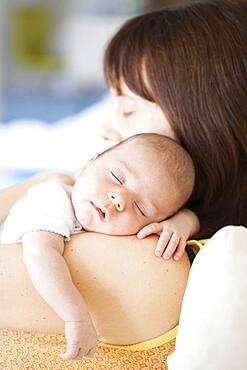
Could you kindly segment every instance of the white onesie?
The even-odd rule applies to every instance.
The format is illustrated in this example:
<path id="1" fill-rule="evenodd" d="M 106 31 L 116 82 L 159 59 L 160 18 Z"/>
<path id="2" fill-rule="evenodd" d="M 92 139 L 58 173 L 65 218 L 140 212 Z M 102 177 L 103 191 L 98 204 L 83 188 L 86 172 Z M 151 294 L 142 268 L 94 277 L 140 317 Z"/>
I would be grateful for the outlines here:
<path id="1" fill-rule="evenodd" d="M 9 214 L 4 223 L 1 238 L 1 244 L 13 243 L 20 242 L 24 233 L 34 231 L 47 231 L 56 233 L 62 235 L 68 240 L 70 235 L 83 230 L 83 229 L 75 216 L 72 204 L 69 195 L 71 192 L 71 188 L 55 180 L 49 180 L 42 183 L 30 187 L 26 195 L 16 202 L 11 209 Z"/>

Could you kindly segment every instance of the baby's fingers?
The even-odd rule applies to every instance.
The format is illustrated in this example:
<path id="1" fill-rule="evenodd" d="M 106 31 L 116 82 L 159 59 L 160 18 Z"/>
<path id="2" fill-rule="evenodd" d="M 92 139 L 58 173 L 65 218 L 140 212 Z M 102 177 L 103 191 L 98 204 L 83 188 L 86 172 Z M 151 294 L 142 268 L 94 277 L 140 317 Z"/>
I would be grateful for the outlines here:
<path id="1" fill-rule="evenodd" d="M 155 250 L 155 255 L 159 257 L 163 255 L 164 251 L 166 248 L 168 243 L 171 238 L 171 236 L 172 232 L 168 230 L 164 230 L 161 234 L 156 247 Z"/>
<path id="2" fill-rule="evenodd" d="M 88 355 L 87 353 L 86 357 L 90 357 L 90 358 L 94 357 L 96 351 L 96 347 L 93 347 L 93 348 L 89 350 Z"/>
<path id="3" fill-rule="evenodd" d="M 152 234 L 156 234 L 161 232 L 162 228 L 162 226 L 158 223 L 153 223 L 144 227 L 137 233 L 137 237 L 140 239 L 142 239 Z"/>
<path id="4" fill-rule="evenodd" d="M 78 356 L 80 350 L 79 343 L 74 343 L 76 344 L 68 344 L 66 350 L 66 352 L 61 353 L 60 356 L 63 360 L 67 360 L 74 359 Z"/>
<path id="5" fill-rule="evenodd" d="M 187 242 L 182 239 L 181 238 L 178 246 L 174 254 L 174 260 L 178 261 L 183 255 L 185 250 L 186 243 Z"/>
<path id="6" fill-rule="evenodd" d="M 75 360 L 81 360 L 86 357 L 89 358 L 93 358 L 95 354 L 96 350 L 96 347 L 91 348 L 89 351 L 87 351 L 81 348 L 80 349 L 77 355 L 74 359 Z"/>
<path id="7" fill-rule="evenodd" d="M 73 359 L 76 360 L 81 360 L 87 358 L 93 358 L 95 354 L 95 348 L 93 348 L 87 352 L 83 349 L 80 349 L 78 355 Z"/>
<path id="8" fill-rule="evenodd" d="M 170 258 L 171 257 L 178 246 L 180 241 L 180 238 L 175 234 L 173 234 L 169 242 L 163 255 L 163 258 L 166 260 Z"/>

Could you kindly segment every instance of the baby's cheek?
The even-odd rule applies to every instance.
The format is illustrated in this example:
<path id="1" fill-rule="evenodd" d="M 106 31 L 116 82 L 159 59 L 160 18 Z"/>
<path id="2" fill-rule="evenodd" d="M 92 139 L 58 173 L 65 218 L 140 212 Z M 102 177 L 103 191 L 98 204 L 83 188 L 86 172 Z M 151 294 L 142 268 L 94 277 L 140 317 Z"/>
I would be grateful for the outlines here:
<path id="1" fill-rule="evenodd" d="M 116 226 L 119 230 L 119 234 L 126 235 L 133 235 L 138 233 L 140 229 L 144 226 L 144 223 L 140 222 L 137 215 L 132 215 L 134 216 L 122 218 L 121 222 L 120 220 Z"/>
<path id="2" fill-rule="evenodd" d="M 81 205 L 77 207 L 75 205 L 75 209 L 76 217 L 79 222 L 84 228 L 92 224 L 93 217 L 92 216 L 92 212 L 89 212 L 89 210 Z"/>

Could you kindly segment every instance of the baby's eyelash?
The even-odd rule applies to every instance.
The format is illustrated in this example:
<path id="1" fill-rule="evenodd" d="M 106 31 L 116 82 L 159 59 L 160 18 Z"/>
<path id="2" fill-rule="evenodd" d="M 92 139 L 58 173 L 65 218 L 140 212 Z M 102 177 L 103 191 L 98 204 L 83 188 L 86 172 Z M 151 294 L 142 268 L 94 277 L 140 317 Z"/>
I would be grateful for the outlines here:
<path id="1" fill-rule="evenodd" d="M 146 217 L 146 216 L 142 210 L 136 202 L 135 203 L 135 204 L 142 216 Z"/>
<path id="2" fill-rule="evenodd" d="M 122 186 L 123 182 L 111 171 L 110 172 L 110 173 Z"/>

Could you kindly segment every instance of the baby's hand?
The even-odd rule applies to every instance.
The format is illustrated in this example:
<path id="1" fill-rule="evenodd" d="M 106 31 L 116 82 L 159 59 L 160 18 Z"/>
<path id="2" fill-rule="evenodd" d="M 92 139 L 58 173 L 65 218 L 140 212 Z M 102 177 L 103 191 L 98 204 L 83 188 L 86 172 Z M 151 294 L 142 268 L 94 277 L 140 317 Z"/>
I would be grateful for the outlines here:
<path id="1" fill-rule="evenodd" d="M 138 239 L 142 239 L 149 235 L 154 234 L 161 235 L 155 249 L 155 255 L 161 257 L 162 257 L 166 260 L 170 258 L 173 255 L 174 260 L 178 261 L 183 255 L 185 250 L 186 242 L 189 236 L 189 233 L 186 227 L 178 229 L 177 224 L 170 220 L 166 220 L 159 223 L 153 223 L 146 226 L 139 231 L 137 235 Z"/>
<path id="2" fill-rule="evenodd" d="M 63 360 L 68 360 L 72 359 L 77 360 L 81 360 L 84 356 L 89 357 L 93 357 L 95 353 L 96 349 L 96 343 L 97 337 L 95 329 L 93 325 L 90 316 L 86 321 L 73 321 L 65 323 L 65 336 L 67 341 L 67 345 L 66 352 L 59 354 Z"/>

